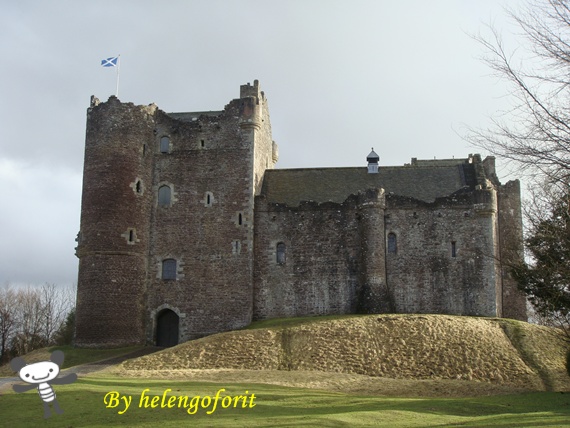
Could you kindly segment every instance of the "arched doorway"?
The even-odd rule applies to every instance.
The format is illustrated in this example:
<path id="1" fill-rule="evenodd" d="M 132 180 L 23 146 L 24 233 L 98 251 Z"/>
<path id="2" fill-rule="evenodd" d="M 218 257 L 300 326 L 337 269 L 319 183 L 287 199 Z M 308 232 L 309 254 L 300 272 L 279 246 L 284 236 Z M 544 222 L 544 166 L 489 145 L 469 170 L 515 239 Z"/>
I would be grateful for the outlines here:
<path id="1" fill-rule="evenodd" d="M 157 346 L 166 347 L 174 346 L 178 344 L 179 334 L 179 316 L 173 311 L 169 309 L 164 309 L 157 315 L 156 344 Z"/>

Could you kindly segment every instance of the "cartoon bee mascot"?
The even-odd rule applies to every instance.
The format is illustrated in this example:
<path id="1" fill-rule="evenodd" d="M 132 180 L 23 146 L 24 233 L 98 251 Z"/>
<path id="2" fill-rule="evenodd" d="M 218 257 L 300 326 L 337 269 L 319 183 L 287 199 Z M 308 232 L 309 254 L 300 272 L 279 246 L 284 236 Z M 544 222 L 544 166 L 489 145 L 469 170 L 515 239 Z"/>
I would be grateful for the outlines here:
<path id="1" fill-rule="evenodd" d="M 51 385 L 58 384 L 68 384 L 72 383 L 77 379 L 77 375 L 74 373 L 58 378 L 57 377 L 64 360 L 64 355 L 62 351 L 56 350 L 50 355 L 50 361 L 43 361 L 27 365 L 23 358 L 19 357 L 14 358 L 10 363 L 10 367 L 19 374 L 20 379 L 30 385 L 13 385 L 13 390 L 18 393 L 22 393 L 37 387 L 39 395 L 43 402 L 44 410 L 44 418 L 49 418 L 51 415 L 49 403 L 52 403 L 54 411 L 59 414 L 64 413 L 57 402 L 55 392 Z"/>

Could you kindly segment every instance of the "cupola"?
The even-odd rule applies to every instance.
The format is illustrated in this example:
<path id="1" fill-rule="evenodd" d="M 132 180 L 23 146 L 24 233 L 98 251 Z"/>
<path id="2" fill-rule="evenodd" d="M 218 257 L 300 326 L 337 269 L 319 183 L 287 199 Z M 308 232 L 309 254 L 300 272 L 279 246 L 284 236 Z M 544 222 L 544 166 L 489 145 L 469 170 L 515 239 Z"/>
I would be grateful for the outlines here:
<path id="1" fill-rule="evenodd" d="M 377 153 L 375 153 L 373 147 L 372 150 L 368 156 L 367 155 L 368 169 L 368 173 L 374 174 L 378 173 L 378 167 L 379 157 Z"/>

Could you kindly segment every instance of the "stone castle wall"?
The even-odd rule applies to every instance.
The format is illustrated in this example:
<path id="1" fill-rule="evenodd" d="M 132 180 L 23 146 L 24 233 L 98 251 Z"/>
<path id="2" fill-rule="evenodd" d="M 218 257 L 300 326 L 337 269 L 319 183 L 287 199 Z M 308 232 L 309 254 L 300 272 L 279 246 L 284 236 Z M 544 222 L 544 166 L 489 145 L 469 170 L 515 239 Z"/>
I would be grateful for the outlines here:
<path id="1" fill-rule="evenodd" d="M 360 240 L 358 232 L 357 205 L 353 199 L 344 204 L 328 203 L 320 204 L 308 202 L 296 207 L 291 207 L 269 204 L 259 197 L 256 206 L 255 274 L 254 293 L 254 319 L 333 314 L 355 313 L 358 309 L 361 290 L 358 277 L 361 264 L 360 255 Z M 278 244 L 283 244 L 285 249 L 284 260 L 279 261 L 277 254 Z"/>
<path id="2" fill-rule="evenodd" d="M 98 100 L 94 99 L 88 111 L 81 217 L 81 229 L 78 239 L 77 255 L 79 259 L 76 326 L 77 346 L 95 346 L 104 342 L 110 346 L 142 343 L 144 337 L 146 284 L 152 193 L 152 158 L 145 153 L 145 142 L 153 140 L 154 118 L 155 108 L 121 103 L 114 96 L 106 103 L 98 105 Z"/>
<path id="3" fill-rule="evenodd" d="M 272 138 L 267 101 L 257 81 L 240 87 L 240 98 L 230 102 L 221 112 L 166 113 L 153 106 L 137 106 L 111 98 L 104 104 L 94 98 L 88 111 L 81 224 L 77 250 L 79 265 L 77 304 L 77 346 L 114 346 L 157 342 L 158 330 L 174 331 L 176 343 L 210 334 L 245 327 L 254 319 L 332 314 L 404 312 L 526 317 L 525 300 L 508 274 L 509 264 L 522 258 L 522 230 L 519 183 L 513 181 L 501 186 L 494 172 L 494 161 L 476 156 L 463 161 L 476 164 L 471 170 L 450 159 L 434 163 L 434 173 L 428 171 L 432 162 L 414 160 L 411 166 L 382 171 L 382 179 L 405 191 L 415 178 L 435 173 L 428 186 L 434 194 L 440 185 L 462 190 L 430 202 L 386 192 L 365 176 L 341 169 L 314 172 L 318 176 L 351 175 L 358 190 L 344 193 L 345 186 L 320 183 L 300 190 L 322 187 L 331 194 L 319 202 L 299 201 L 295 204 L 269 202 L 263 190 L 265 171 L 274 167 L 279 152 Z M 304 170 L 294 172 L 290 187 L 301 177 L 313 175 Z M 175 271 L 165 278 L 165 261 L 175 263 Z M 479 182 L 461 188 L 461 179 Z M 276 191 L 280 198 L 296 193 Z M 166 314 L 171 324 L 159 321 Z M 471 176 L 460 178 L 467 170 Z"/>
<path id="4" fill-rule="evenodd" d="M 470 193 L 439 199 L 432 203 L 424 203 L 411 199 L 395 197 L 388 198 L 387 205 L 386 235 L 392 233 L 396 236 L 397 248 L 395 252 L 388 252 L 386 259 L 389 289 L 394 301 L 394 311 L 401 313 L 444 313 L 465 315 L 496 316 L 498 310 L 495 293 L 497 282 L 495 271 L 493 231 L 494 215 L 491 204 L 489 212 L 483 212 L 474 203 L 474 194 Z"/>
<path id="5" fill-rule="evenodd" d="M 439 199 L 432 204 L 393 195 L 387 196 L 385 204 L 373 205 L 361 195 L 354 195 L 342 203 L 302 203 L 297 207 L 266 203 L 262 198 L 258 198 L 256 213 L 256 254 L 254 319 L 311 315 L 390 312 L 403 313 L 442 313 L 487 316 L 497 316 L 501 309 L 496 294 L 498 283 L 494 242 L 496 202 L 493 191 L 481 190 Z M 278 243 L 284 243 L 287 249 L 286 262 L 280 265 L 276 257 Z M 387 241 L 391 233 L 395 239 L 395 247 L 391 252 Z"/>

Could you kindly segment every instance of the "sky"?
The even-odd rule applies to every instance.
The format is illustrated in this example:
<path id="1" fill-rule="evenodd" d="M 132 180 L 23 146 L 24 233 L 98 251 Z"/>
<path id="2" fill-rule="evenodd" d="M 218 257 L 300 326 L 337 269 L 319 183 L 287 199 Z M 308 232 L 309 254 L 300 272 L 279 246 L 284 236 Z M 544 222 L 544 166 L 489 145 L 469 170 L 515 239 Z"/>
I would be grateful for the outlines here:
<path id="1" fill-rule="evenodd" d="M 486 31 L 486 24 L 493 23 L 509 42 L 512 29 L 503 7 L 519 3 L 515 0 L 274 0 L 111 0 L 85 1 L 75 0 L 0 0 L 0 56 L 2 64 L 0 87 L 0 201 L 0 284 L 25 285 L 52 283 L 63 286 L 76 285 L 78 261 L 74 254 L 75 240 L 79 227 L 86 116 L 91 94 L 104 101 L 116 92 L 116 69 L 100 67 L 102 59 L 120 54 L 119 100 L 144 105 L 155 103 L 166 112 L 221 110 L 231 100 L 239 97 L 239 86 L 258 79 L 268 99 L 274 140 L 279 144 L 279 168 L 364 166 L 371 147 L 380 155 L 380 165 L 402 165 L 414 157 L 421 159 L 460 158 L 481 151 L 465 142 L 465 127 L 486 128 L 497 112 L 508 107 L 508 88 L 482 63 L 483 48 L 471 35 Z"/>

